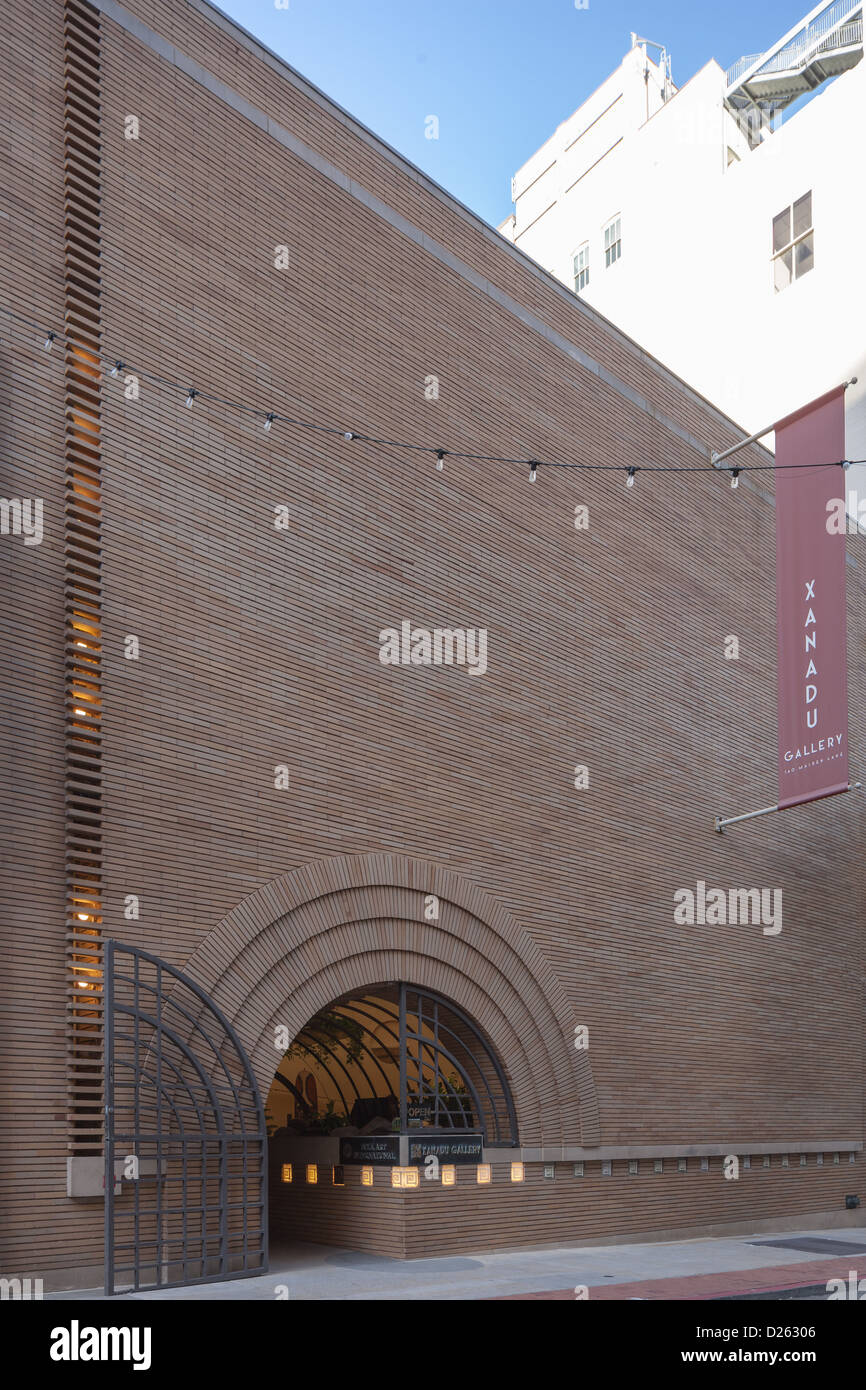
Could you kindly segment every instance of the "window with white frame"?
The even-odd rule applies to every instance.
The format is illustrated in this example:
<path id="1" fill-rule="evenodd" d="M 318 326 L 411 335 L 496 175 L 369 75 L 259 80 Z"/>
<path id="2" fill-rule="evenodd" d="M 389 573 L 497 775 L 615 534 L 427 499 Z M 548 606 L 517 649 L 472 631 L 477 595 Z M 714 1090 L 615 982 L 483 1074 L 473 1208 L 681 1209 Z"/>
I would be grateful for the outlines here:
<path id="1" fill-rule="evenodd" d="M 589 282 L 590 275 L 589 268 L 589 242 L 584 242 L 578 249 L 573 258 L 574 286 L 575 293 L 580 293 Z"/>
<path id="2" fill-rule="evenodd" d="M 620 258 L 622 253 L 621 232 L 621 217 L 617 216 L 604 227 L 604 239 L 605 267 L 608 268 Z"/>
<path id="3" fill-rule="evenodd" d="M 777 293 L 809 272 L 814 266 L 814 233 L 812 219 L 812 195 L 810 191 L 775 216 L 772 224 L 774 288 Z"/>

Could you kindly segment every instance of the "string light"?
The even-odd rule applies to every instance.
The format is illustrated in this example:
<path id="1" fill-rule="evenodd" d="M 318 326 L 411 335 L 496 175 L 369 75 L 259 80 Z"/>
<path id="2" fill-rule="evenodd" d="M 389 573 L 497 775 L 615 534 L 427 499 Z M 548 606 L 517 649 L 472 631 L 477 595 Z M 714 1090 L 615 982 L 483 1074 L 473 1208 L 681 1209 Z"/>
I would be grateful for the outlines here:
<path id="1" fill-rule="evenodd" d="M 342 435 L 347 442 L 360 441 L 373 447 L 392 448 L 418 452 L 435 452 L 437 471 L 442 471 L 446 455 L 473 463 L 486 462 L 530 466 L 530 482 L 536 482 L 540 461 L 454 450 L 430 449 L 429 445 L 397 440 L 382 439 L 354 431 L 281 415 L 271 411 L 266 413 L 253 407 L 189 387 L 186 391 L 185 406 L 191 410 L 197 397 L 245 413 L 265 417 L 263 429 L 268 433 L 275 419 L 279 418 L 289 425 L 323 434 Z M 737 488 L 740 472 L 774 472 L 789 468 L 815 468 L 840 466 L 847 471 L 852 465 L 866 464 L 866 458 L 819 463 L 767 464 L 752 464 L 731 470 L 731 488 Z M 604 472 L 621 471 L 622 463 L 591 464 L 546 460 L 542 466 L 580 472 Z M 698 465 L 675 465 L 641 466 L 643 471 L 651 473 L 712 473 L 717 471 L 713 462 Z M 181 384 L 141 368 L 133 368 L 137 376 L 171 390 L 183 391 Z M 0 312 L 8 318 L 39 332 L 40 325 L 0 303 Z M 96 353 L 96 360 L 110 364 L 110 376 L 117 377 L 128 364 L 121 359 L 113 360 L 104 354 Z M 56 340 L 67 343 L 71 340 L 61 331 L 49 330 L 43 344 L 44 350 L 49 353 Z M 628 465 L 626 487 L 634 487 L 637 466 Z"/>

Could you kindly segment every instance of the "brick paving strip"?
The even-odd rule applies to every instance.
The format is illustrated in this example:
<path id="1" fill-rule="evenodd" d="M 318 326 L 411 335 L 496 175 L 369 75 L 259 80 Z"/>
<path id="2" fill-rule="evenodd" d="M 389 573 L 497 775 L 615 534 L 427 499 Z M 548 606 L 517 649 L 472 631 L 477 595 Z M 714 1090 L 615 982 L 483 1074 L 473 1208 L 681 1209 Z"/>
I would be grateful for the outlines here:
<path id="1" fill-rule="evenodd" d="M 761 1268 L 709 1273 L 650 1280 L 590 1285 L 589 1300 L 708 1300 L 743 1294 L 780 1291 L 824 1284 L 831 1278 L 841 1278 L 847 1282 L 857 1256 L 770 1266 Z M 574 1286 L 565 1289 L 504 1296 L 494 1301 L 556 1300 L 575 1300 Z"/>

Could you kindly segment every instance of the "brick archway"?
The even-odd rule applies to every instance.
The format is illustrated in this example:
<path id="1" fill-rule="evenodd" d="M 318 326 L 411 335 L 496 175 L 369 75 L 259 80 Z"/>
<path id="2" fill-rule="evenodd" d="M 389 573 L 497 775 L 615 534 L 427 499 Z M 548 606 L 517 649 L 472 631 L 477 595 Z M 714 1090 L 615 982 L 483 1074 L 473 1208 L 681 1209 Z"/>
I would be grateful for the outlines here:
<path id="1" fill-rule="evenodd" d="M 433 990 L 459 1004 L 483 1028 L 509 1075 L 522 1145 L 600 1144 L 597 1097 L 587 1054 L 573 1047 L 575 1017 L 560 985 L 538 946 L 500 904 L 466 879 L 430 863 L 400 856 L 374 855 L 315 861 L 272 881 L 240 903 L 208 934 L 184 970 L 213 999 L 235 1028 L 251 1060 L 262 1094 L 267 1094 L 279 1056 L 274 1047 L 275 1027 L 285 1025 L 291 1038 L 318 1012 L 347 991 L 401 979 Z M 437 921 L 425 919 L 425 899 L 432 894 L 440 901 Z"/>

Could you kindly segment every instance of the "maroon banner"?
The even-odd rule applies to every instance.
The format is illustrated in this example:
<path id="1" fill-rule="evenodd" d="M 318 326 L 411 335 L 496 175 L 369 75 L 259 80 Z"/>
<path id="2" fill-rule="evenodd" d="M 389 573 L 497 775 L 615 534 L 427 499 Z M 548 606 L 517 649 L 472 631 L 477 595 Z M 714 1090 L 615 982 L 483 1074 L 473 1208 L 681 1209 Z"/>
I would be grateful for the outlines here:
<path id="1" fill-rule="evenodd" d="M 790 466 L 836 463 L 845 458 L 844 387 L 838 388 L 776 424 L 776 480 L 779 807 L 786 807 L 845 791 L 848 786 L 848 720 L 847 697 L 845 529 L 833 524 L 834 500 L 845 497 L 846 472 L 841 468 Z"/>

